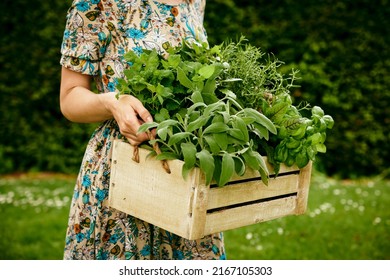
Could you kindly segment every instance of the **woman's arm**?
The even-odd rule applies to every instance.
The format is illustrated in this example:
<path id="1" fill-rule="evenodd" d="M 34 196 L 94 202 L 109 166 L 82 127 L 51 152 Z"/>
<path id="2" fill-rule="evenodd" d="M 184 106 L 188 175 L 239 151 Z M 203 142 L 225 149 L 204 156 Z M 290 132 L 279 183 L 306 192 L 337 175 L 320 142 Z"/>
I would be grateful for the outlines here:
<path id="1" fill-rule="evenodd" d="M 115 92 L 100 94 L 95 94 L 90 89 L 90 83 L 91 77 L 62 67 L 62 73 L 60 91 L 60 105 L 61 111 L 66 118 L 74 122 L 86 123 L 99 122 L 114 118 L 117 122 L 120 129 L 121 134 L 127 138 L 132 145 L 137 145 L 149 139 L 146 133 L 137 134 L 138 129 L 141 124 L 145 122 L 149 122 L 153 121 L 152 117 L 139 100 L 133 96 L 127 95 L 120 96 L 117 100 Z"/>

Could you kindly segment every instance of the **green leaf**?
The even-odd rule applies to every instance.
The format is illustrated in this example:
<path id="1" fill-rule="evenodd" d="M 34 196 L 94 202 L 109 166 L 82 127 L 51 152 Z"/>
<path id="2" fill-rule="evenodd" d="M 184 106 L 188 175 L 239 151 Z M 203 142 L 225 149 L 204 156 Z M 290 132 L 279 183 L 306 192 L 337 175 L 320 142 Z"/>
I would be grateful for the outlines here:
<path id="1" fill-rule="evenodd" d="M 159 125 L 157 124 L 159 123 L 153 122 L 149 123 L 143 123 L 139 128 L 137 133 L 142 133 L 148 131 L 153 128 L 155 128 Z"/>
<path id="2" fill-rule="evenodd" d="M 215 66 L 213 65 L 206 65 L 199 69 L 199 73 L 203 78 L 207 79 L 209 78 L 214 74 L 215 70 Z"/>
<path id="3" fill-rule="evenodd" d="M 301 141 L 294 139 L 296 138 L 290 137 L 288 138 L 286 138 L 286 147 L 290 149 L 294 149 L 298 148 L 301 144 Z"/>
<path id="4" fill-rule="evenodd" d="M 219 100 L 217 96 L 216 96 L 214 92 L 210 93 L 203 91 L 202 92 L 202 96 L 206 104 L 211 104 L 217 102 Z"/>
<path id="5" fill-rule="evenodd" d="M 287 111 L 289 104 L 286 102 L 275 103 L 272 107 L 268 107 L 264 114 L 268 115 L 266 116 L 275 122 L 276 123 L 280 123 L 283 119 L 284 116 Z"/>
<path id="6" fill-rule="evenodd" d="M 243 141 L 231 136 L 228 133 L 227 135 L 228 145 L 231 147 L 242 146 L 244 144 Z"/>
<path id="7" fill-rule="evenodd" d="M 317 152 L 315 148 L 315 147 L 310 146 L 308 147 L 307 148 L 307 154 L 310 160 L 314 161 L 316 156 Z"/>
<path id="8" fill-rule="evenodd" d="M 257 123 L 267 128 L 271 133 L 276 134 L 277 132 L 276 128 L 272 121 L 264 115 L 257 111 L 257 110 L 250 108 L 246 108 L 242 110 L 249 116 L 251 116 L 255 118 Z"/>
<path id="9" fill-rule="evenodd" d="M 254 170 L 258 170 L 260 167 L 260 165 L 258 161 L 253 152 L 254 151 L 249 150 L 248 151 L 242 154 L 242 156 L 247 166 Z"/>
<path id="10" fill-rule="evenodd" d="M 188 175 L 193 168 L 194 167 L 190 167 L 185 164 L 183 164 L 182 169 L 182 177 L 185 179 L 189 178 L 188 177 Z"/>
<path id="11" fill-rule="evenodd" d="M 156 90 L 156 86 L 152 85 L 153 84 L 146 83 L 146 87 L 151 93 L 155 93 L 157 89 Z M 161 92 L 161 89 L 160 90 Z"/>
<path id="12" fill-rule="evenodd" d="M 186 130 L 189 132 L 192 132 L 196 130 L 205 125 L 208 121 L 209 120 L 208 117 L 204 116 L 200 116 L 200 117 L 189 123 Z"/>
<path id="13" fill-rule="evenodd" d="M 144 81 L 140 81 L 132 84 L 132 89 L 136 92 L 140 92 L 146 88 L 146 83 Z"/>
<path id="14" fill-rule="evenodd" d="M 214 113 L 214 115 L 212 121 L 212 123 L 225 123 L 225 119 L 223 115 L 221 114 L 220 113 L 218 109 L 215 115 Z M 205 115 L 209 115 L 210 113 L 205 110 L 204 113 Z"/>
<path id="15" fill-rule="evenodd" d="M 219 142 L 214 138 L 215 134 L 213 135 L 208 135 L 204 136 L 204 138 L 206 141 L 209 147 L 209 149 L 211 153 L 216 155 L 217 154 L 221 151 L 221 147 L 219 146 Z"/>
<path id="16" fill-rule="evenodd" d="M 233 137 L 241 141 L 246 142 L 245 139 L 245 137 L 240 129 L 234 128 L 232 128 L 228 130 L 228 134 Z"/>
<path id="17" fill-rule="evenodd" d="M 231 178 L 234 173 L 235 169 L 234 166 L 234 161 L 233 157 L 229 153 L 225 153 L 222 158 L 222 165 L 220 179 L 218 183 L 219 186 L 223 186 L 227 184 Z"/>
<path id="18" fill-rule="evenodd" d="M 172 146 L 188 137 L 193 136 L 193 134 L 189 132 L 179 132 L 174 134 L 169 138 L 168 145 L 171 146 Z"/>
<path id="19" fill-rule="evenodd" d="M 156 92 L 158 96 L 165 97 L 165 98 L 171 96 L 172 94 L 172 89 L 170 87 L 166 87 L 160 84 L 158 84 L 156 88 Z"/>
<path id="20" fill-rule="evenodd" d="M 193 111 L 200 107 L 206 107 L 206 104 L 202 102 L 204 101 L 199 101 L 201 102 L 197 102 L 192 105 L 187 109 L 187 113 L 190 115 Z"/>
<path id="21" fill-rule="evenodd" d="M 204 172 L 206 181 L 206 185 L 208 185 L 210 184 L 213 177 L 215 167 L 214 160 L 213 156 L 211 155 L 209 151 L 205 150 L 199 151 L 201 152 L 196 153 L 196 156 L 199 160 L 200 169 Z"/>
<path id="22" fill-rule="evenodd" d="M 303 151 L 296 156 L 295 160 L 298 167 L 298 168 L 302 168 L 306 166 L 309 162 L 309 157 L 306 152 L 306 150 Z"/>
<path id="23" fill-rule="evenodd" d="M 216 111 L 220 111 L 220 108 L 226 105 L 221 101 L 219 101 L 214 103 L 213 103 L 206 106 L 203 113 L 204 115 L 209 116 L 212 112 Z"/>
<path id="24" fill-rule="evenodd" d="M 268 186 L 269 180 L 269 175 L 268 170 L 263 170 L 265 169 L 261 168 L 257 171 L 259 171 L 261 178 L 262 182 L 267 186 Z"/>
<path id="25" fill-rule="evenodd" d="M 182 143 L 181 146 L 182 151 L 184 160 L 184 164 L 186 167 L 186 168 L 190 169 L 194 167 L 196 162 L 196 154 L 197 152 L 196 147 L 193 143 L 189 142 L 185 143 Z"/>
<path id="26" fill-rule="evenodd" d="M 222 156 L 219 156 L 217 155 L 213 157 L 214 161 L 215 169 L 214 167 L 213 178 L 217 183 L 220 181 L 220 177 L 222 164 Z"/>
<path id="27" fill-rule="evenodd" d="M 320 143 L 315 146 L 317 151 L 317 152 L 322 153 L 326 153 L 326 146 L 322 143 Z"/>
<path id="28" fill-rule="evenodd" d="M 324 112 L 322 108 L 318 106 L 314 106 L 312 109 L 312 114 L 315 115 L 316 115 L 321 118 L 322 117 L 324 116 Z"/>
<path id="29" fill-rule="evenodd" d="M 264 127 L 264 126 L 257 123 L 253 123 L 254 128 L 253 132 L 261 138 L 263 138 L 267 140 L 268 142 L 269 138 L 269 133 L 268 129 Z"/>
<path id="30" fill-rule="evenodd" d="M 121 94 L 130 94 L 131 91 L 130 90 L 128 86 L 126 81 L 122 78 L 119 78 L 118 80 L 118 84 L 117 86 Z"/>
<path id="31" fill-rule="evenodd" d="M 234 120 L 233 125 L 234 127 L 239 129 L 241 132 L 243 136 L 243 141 L 248 142 L 249 140 L 249 133 L 246 125 L 243 119 L 237 116 L 236 116 Z"/>
<path id="32" fill-rule="evenodd" d="M 227 96 L 225 97 L 233 98 L 231 99 L 236 99 L 236 94 L 232 91 L 228 89 L 224 88 L 223 89 L 219 90 Z"/>
<path id="33" fill-rule="evenodd" d="M 203 98 L 201 92 L 198 90 L 194 90 L 191 96 L 191 98 L 192 102 L 196 104 L 197 103 L 203 103 Z"/>
<path id="34" fill-rule="evenodd" d="M 228 146 L 228 138 L 226 133 L 216 133 L 212 134 L 214 139 L 219 147 L 222 149 L 220 150 L 226 150 Z"/>
<path id="35" fill-rule="evenodd" d="M 135 61 L 139 60 L 139 56 L 133 51 L 128 51 L 130 52 L 125 53 L 124 57 L 127 61 L 131 62 L 135 62 Z"/>
<path id="36" fill-rule="evenodd" d="M 169 127 L 163 127 L 159 129 L 156 132 L 159 137 L 165 142 L 167 138 L 168 134 L 171 130 Z"/>
<path id="37" fill-rule="evenodd" d="M 181 59 L 180 55 L 169 55 L 168 60 L 167 60 L 170 67 L 174 69 L 178 69 L 177 68 L 179 65 L 181 61 Z"/>
<path id="38" fill-rule="evenodd" d="M 334 121 L 332 117 L 329 115 L 325 115 L 323 118 L 323 119 L 325 122 L 328 129 L 332 129 L 334 125 Z"/>
<path id="39" fill-rule="evenodd" d="M 259 153 L 255 152 L 255 156 L 257 159 L 259 163 L 259 167 L 258 171 L 260 172 L 261 178 L 264 184 L 267 185 L 268 185 L 269 176 L 269 172 L 264 159 Z"/>
<path id="40" fill-rule="evenodd" d="M 223 118 L 223 122 L 225 123 L 229 123 L 230 119 L 230 117 L 231 117 L 229 113 L 225 111 L 220 112 L 219 113 Z"/>
<path id="41" fill-rule="evenodd" d="M 179 157 L 176 153 L 168 152 L 163 152 L 158 155 L 156 155 L 156 159 L 159 160 L 172 160 L 179 159 Z"/>
<path id="42" fill-rule="evenodd" d="M 293 117 L 295 118 L 290 118 L 286 120 L 284 120 L 283 125 L 291 134 L 291 131 L 295 131 L 301 127 L 302 123 L 302 118 L 300 117 Z"/>
<path id="43" fill-rule="evenodd" d="M 163 108 L 162 108 L 154 117 L 156 121 L 161 122 L 162 122 L 166 120 L 170 119 L 169 111 L 167 109 Z"/>
<path id="44" fill-rule="evenodd" d="M 244 121 L 245 125 L 249 125 L 254 123 L 256 120 L 254 117 L 248 116 L 244 116 L 240 118 Z"/>
<path id="45" fill-rule="evenodd" d="M 177 70 L 177 78 L 180 83 L 180 84 L 189 89 L 194 89 L 193 83 L 191 81 L 186 75 L 182 68 L 178 67 Z"/>
<path id="46" fill-rule="evenodd" d="M 314 134 L 307 138 L 307 141 L 310 141 L 311 145 L 317 145 L 317 144 L 322 142 L 322 137 L 321 133 L 318 132 Z"/>
<path id="47" fill-rule="evenodd" d="M 216 87 L 216 80 L 214 79 L 208 79 L 206 82 L 202 91 L 202 93 L 214 94 Z"/>
<path id="48" fill-rule="evenodd" d="M 296 156 L 291 155 L 293 154 L 288 154 L 288 156 L 284 163 L 285 165 L 289 167 L 293 166 L 296 162 L 295 163 L 295 158 Z"/>
<path id="49" fill-rule="evenodd" d="M 259 171 L 262 180 L 264 184 L 268 185 L 269 173 L 269 172 L 263 157 L 258 153 L 251 150 L 248 150 L 246 153 L 242 154 L 243 158 L 244 158 L 245 162 L 251 169 Z"/>
<path id="50" fill-rule="evenodd" d="M 171 119 L 168 119 L 163 121 L 158 125 L 157 129 L 160 129 L 165 127 L 174 126 L 178 124 L 179 122 L 175 120 Z"/>
<path id="51" fill-rule="evenodd" d="M 226 132 L 229 128 L 226 124 L 222 123 L 213 123 L 206 127 L 206 128 L 203 132 L 204 134 L 211 133 L 217 133 Z"/>
<path id="52" fill-rule="evenodd" d="M 235 171 L 239 176 L 243 176 L 245 173 L 246 169 L 244 161 L 239 156 L 235 156 L 233 157 L 234 161 Z"/>
<path id="53" fill-rule="evenodd" d="M 278 146 L 277 145 L 275 149 L 275 153 L 274 155 L 276 160 L 280 162 L 285 162 L 287 159 L 288 155 L 288 151 L 282 141 Z"/>
<path id="54" fill-rule="evenodd" d="M 178 125 L 179 124 L 178 121 L 170 119 L 168 119 L 163 121 L 157 126 L 156 130 L 157 136 L 158 134 L 160 138 L 165 141 L 167 137 L 167 136 L 172 130 L 171 126 L 172 127 L 174 127 Z"/>

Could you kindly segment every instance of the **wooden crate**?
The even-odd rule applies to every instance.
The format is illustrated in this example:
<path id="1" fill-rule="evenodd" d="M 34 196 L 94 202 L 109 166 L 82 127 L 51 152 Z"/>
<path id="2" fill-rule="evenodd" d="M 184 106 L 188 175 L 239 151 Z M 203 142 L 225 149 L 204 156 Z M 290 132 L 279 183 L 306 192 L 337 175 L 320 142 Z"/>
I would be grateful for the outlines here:
<path id="1" fill-rule="evenodd" d="M 168 174 L 162 167 L 161 162 L 148 156 L 149 150 L 139 149 L 140 163 L 132 161 L 133 147 L 129 144 L 120 140 L 115 140 L 113 144 L 112 165 L 109 196 L 109 202 L 110 206 L 190 240 L 201 238 L 206 235 L 249 225 L 290 215 L 302 215 L 306 210 L 311 173 L 311 164 L 300 170 L 296 167 L 290 167 L 282 166 L 279 175 L 275 178 L 271 178 L 268 186 L 263 184 L 257 172 L 248 170 L 244 176 L 233 178 L 229 184 L 223 187 L 205 185 L 203 175 L 198 168 L 194 169 L 187 180 L 183 179 L 181 172 L 183 162 L 178 160 L 169 161 L 169 165 L 172 172 Z"/>

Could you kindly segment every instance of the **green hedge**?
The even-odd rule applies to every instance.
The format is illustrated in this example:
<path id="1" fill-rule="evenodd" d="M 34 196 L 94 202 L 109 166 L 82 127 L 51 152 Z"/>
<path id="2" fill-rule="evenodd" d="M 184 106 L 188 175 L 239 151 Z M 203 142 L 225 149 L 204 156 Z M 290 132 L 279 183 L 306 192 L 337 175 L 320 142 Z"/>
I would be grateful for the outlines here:
<path id="1" fill-rule="evenodd" d="M 217 0 L 208 2 L 209 11 L 207 25 L 212 43 L 222 42 L 227 36 L 236 37 L 243 33 L 249 40 L 286 63 L 284 67 L 287 70 L 294 68 L 300 70 L 301 79 L 298 83 L 302 86 L 292 93 L 297 103 L 304 101 L 321 106 L 326 112 L 334 117 L 335 126 L 329 133 L 327 144 L 328 150 L 325 155 L 321 155 L 316 167 L 330 174 L 338 174 L 344 177 L 378 174 L 389 170 L 386 159 L 390 158 L 390 58 L 389 54 L 390 46 L 390 5 L 387 1 L 350 0 L 338 1 L 310 1 L 306 0 L 294 1 L 289 0 L 273 1 L 233 1 Z"/>
<path id="2" fill-rule="evenodd" d="M 286 62 L 281 70 L 299 69 L 302 78 L 299 82 L 300 86 L 292 93 L 296 102 L 306 101 L 321 107 L 335 119 L 335 125 L 327 139 L 328 152 L 320 157 L 316 167 L 328 173 L 349 177 L 382 173 L 389 167 L 384 160 L 390 157 L 389 137 L 390 117 L 389 105 L 390 95 L 389 73 L 390 69 L 389 44 L 390 37 L 388 31 L 390 10 L 387 1 L 346 0 L 342 1 L 298 1 L 284 0 L 278 1 L 208 0 L 205 22 L 211 44 L 221 43 L 227 38 L 235 38 L 243 35 L 266 52 L 273 53 L 280 60 Z M 58 100 L 60 75 L 59 52 L 65 21 L 66 11 L 72 1 L 3 0 L 0 5 L 0 23 L 2 27 L 0 39 L 0 144 L 0 173 L 34 170 L 68 172 L 77 172 L 89 136 L 95 126 L 69 123 L 60 113 Z"/>
<path id="3" fill-rule="evenodd" d="M 62 116 L 59 109 L 60 59 L 59 48 L 61 43 L 65 20 L 66 11 L 70 5 L 69 1 L 3 0 L 0 9 L 0 22 L 2 33 L 0 37 L 0 109 L 1 113 L 0 124 L 1 143 L 0 150 L 0 173 L 16 172 L 29 170 L 44 171 L 77 172 L 85 146 L 91 132 L 91 125 L 84 125 L 72 124 Z"/>

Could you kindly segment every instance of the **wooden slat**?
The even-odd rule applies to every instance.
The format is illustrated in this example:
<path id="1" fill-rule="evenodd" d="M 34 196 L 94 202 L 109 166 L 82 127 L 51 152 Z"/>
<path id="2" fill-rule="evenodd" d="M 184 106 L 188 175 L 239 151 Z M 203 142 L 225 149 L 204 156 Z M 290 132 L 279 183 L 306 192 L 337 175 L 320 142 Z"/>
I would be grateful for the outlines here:
<path id="1" fill-rule="evenodd" d="M 264 185 L 261 180 L 257 180 L 228 186 L 210 189 L 208 205 L 207 209 L 213 209 L 241 203 L 249 201 L 253 201 L 261 199 L 293 193 L 298 191 L 298 179 L 299 175 L 295 174 L 289 174 L 291 175 L 281 176 L 276 179 L 270 179 L 268 186 Z"/>
<path id="2" fill-rule="evenodd" d="M 194 177 L 197 178 L 193 186 L 194 191 L 192 201 L 192 210 L 190 215 L 191 221 L 189 226 L 189 230 L 188 239 L 196 239 L 204 235 L 204 230 L 206 221 L 206 217 L 208 200 L 209 191 L 210 187 L 204 184 L 205 180 L 203 175 L 202 177 L 199 169 L 195 169 Z"/>
<path id="3" fill-rule="evenodd" d="M 180 234 L 187 235 L 190 218 L 188 214 L 191 193 L 193 182 L 190 180 L 184 181 L 181 174 L 181 169 L 180 162 L 170 162 L 171 174 L 166 173 L 163 169 L 160 162 L 147 157 L 149 152 L 140 148 L 140 163 L 136 163 L 131 159 L 133 154 L 133 148 L 129 144 L 119 141 L 114 141 L 115 149 L 113 150 L 112 161 L 114 173 L 111 174 L 111 182 L 109 198 L 110 206 L 167 230 Z"/>
<path id="4" fill-rule="evenodd" d="M 286 198 L 278 199 L 272 201 L 262 202 L 246 206 L 228 209 L 208 214 L 206 220 L 205 235 L 237 228 L 270 220 L 294 214 L 296 203 L 296 197 L 290 197 Z"/>
<path id="5" fill-rule="evenodd" d="M 310 161 L 308 165 L 301 169 L 298 182 L 298 194 L 297 205 L 295 214 L 298 215 L 304 214 L 306 212 L 308 199 L 310 185 L 311 179 L 312 166 L 312 162 Z"/>

